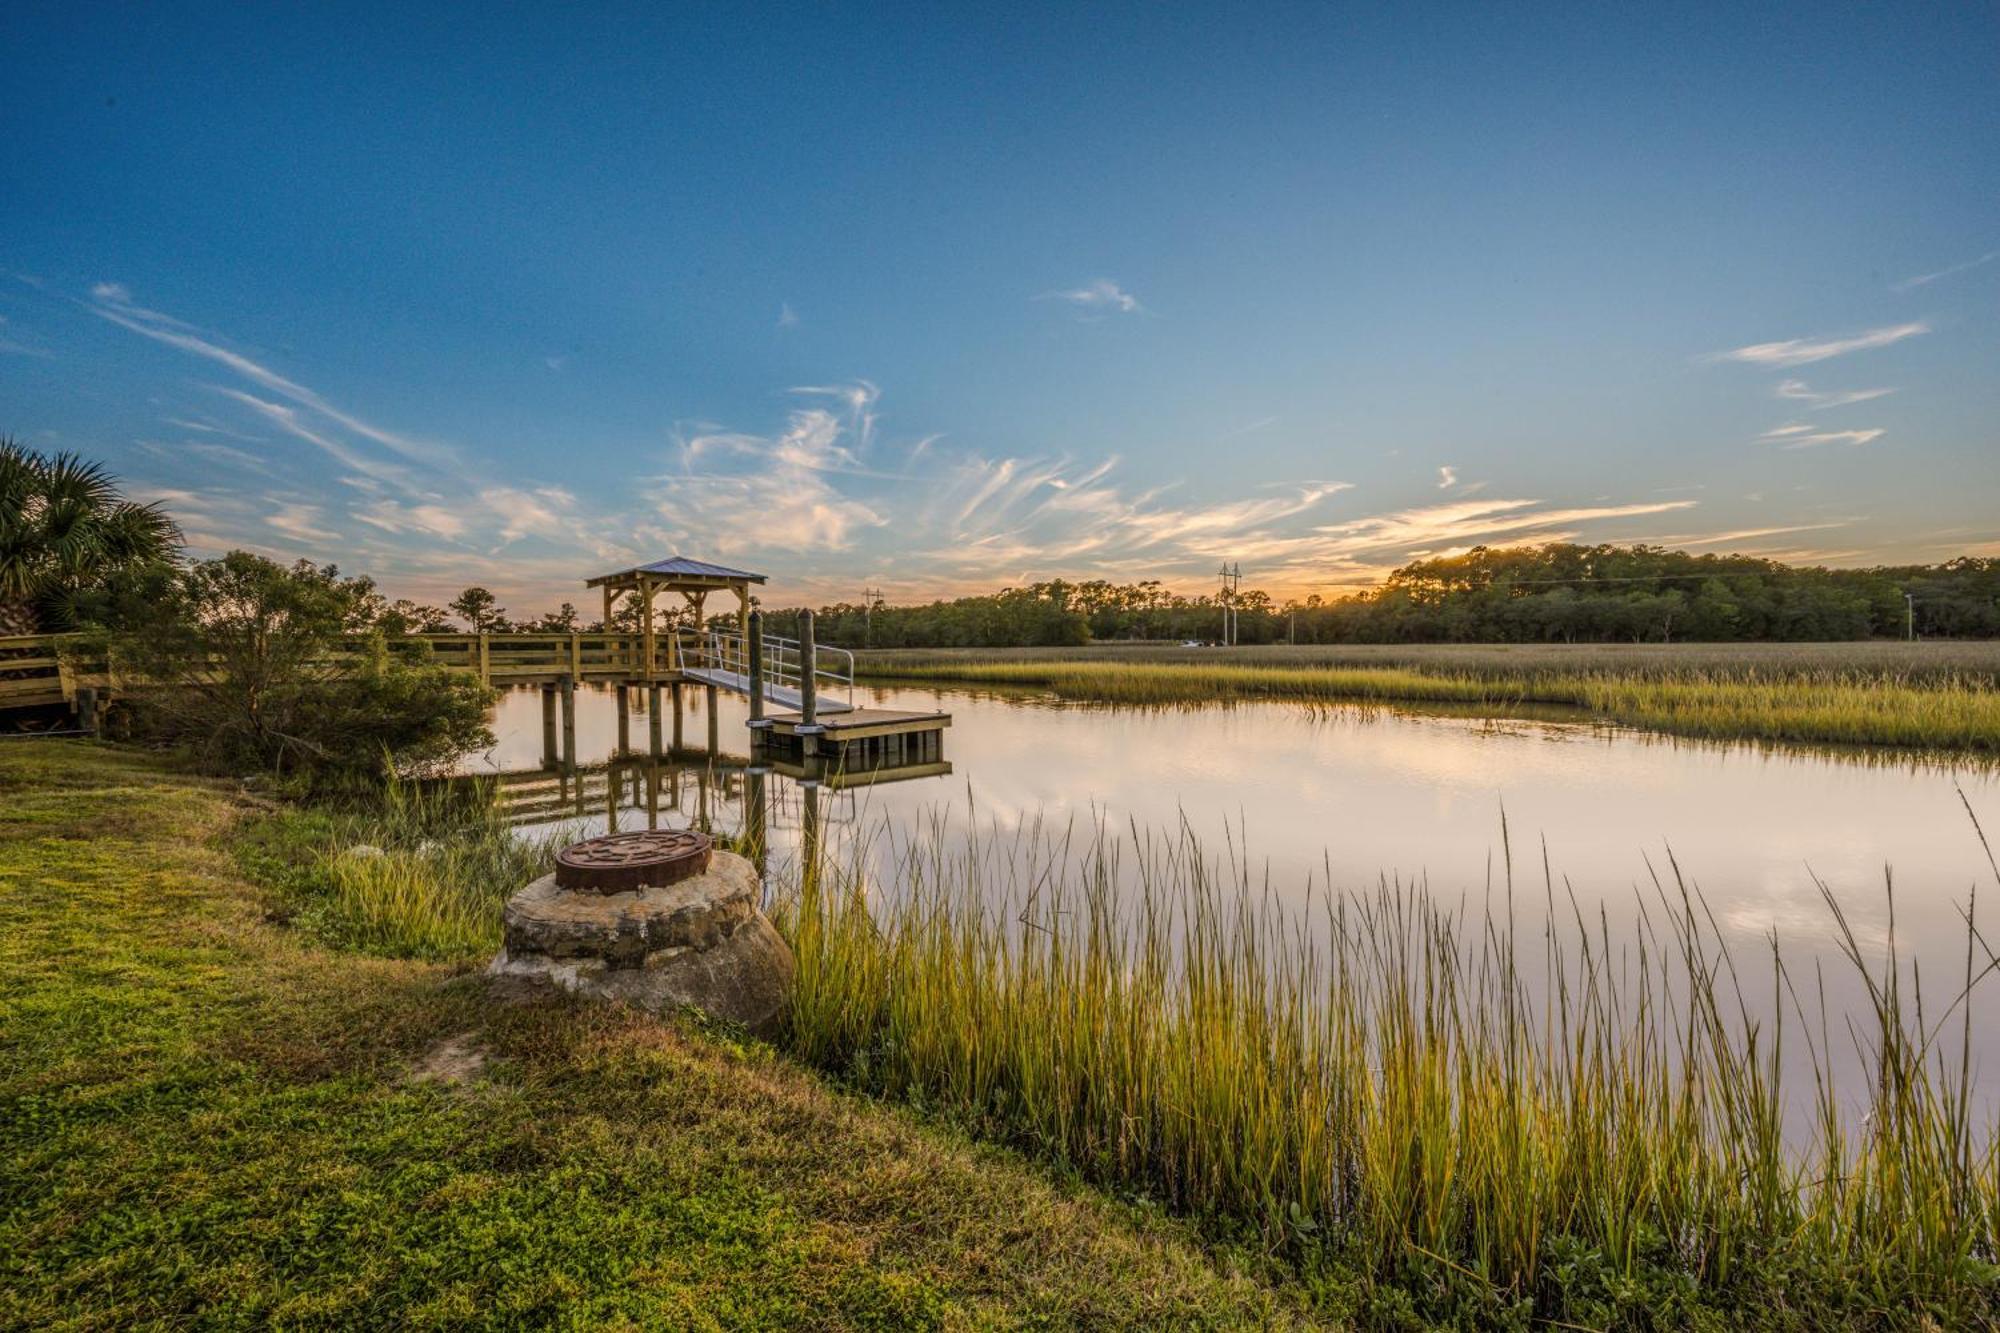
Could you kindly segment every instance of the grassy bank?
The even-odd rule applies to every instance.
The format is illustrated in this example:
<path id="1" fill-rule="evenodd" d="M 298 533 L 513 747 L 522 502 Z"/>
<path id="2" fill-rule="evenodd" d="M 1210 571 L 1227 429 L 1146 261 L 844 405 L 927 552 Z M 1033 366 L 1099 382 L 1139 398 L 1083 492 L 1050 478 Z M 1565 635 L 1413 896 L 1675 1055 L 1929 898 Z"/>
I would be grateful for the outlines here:
<path id="1" fill-rule="evenodd" d="M 1511 883 L 1491 916 L 1398 885 L 1361 899 L 1317 902 L 1302 921 L 1185 836 L 1160 842 L 1138 831 L 1081 850 L 1030 843 L 965 849 L 920 831 L 892 872 L 872 887 L 831 872 L 806 887 L 783 921 L 801 960 L 791 1042 L 799 1054 L 886 1094 L 949 1110 L 987 1133 L 1160 1199 L 1370 1294 L 1374 1317 L 1396 1309 L 1453 1326 L 1907 1328 L 1992 1326 L 2000 1312 L 2000 1137 L 1965 1075 L 1972 1021 L 1996 982 L 1964 1001 L 1960 977 L 1916 1000 L 1910 967 L 1845 939 L 1873 1011 L 1831 1015 L 1813 1006 L 1819 974 L 1790 975 L 1779 956 L 1732 958 L 1697 894 L 1670 880 L 1649 897 L 1645 931 L 1623 939 L 1552 886 L 1547 906 L 1571 925 L 1516 938 Z M 1806 1045 L 1819 1075 L 1804 1087 L 1782 1087 L 1780 1051 Z M 1864 1068 L 1840 1089 L 1830 1075 L 1833 1042 L 1854 1043 Z M 1969 937 L 1965 979 L 1982 979 L 1993 954 Z M 1810 1109 L 1804 1133 L 1784 1129 L 1788 1094 Z"/>
<path id="2" fill-rule="evenodd" d="M 0 1327 L 850 1327 L 1254 1325 L 1300 1321 L 1298 1298 L 1241 1273 L 1155 1212 L 1118 1205 L 893 1110 L 835 1093 L 770 1052 L 615 1012 L 546 1002 L 494 1009 L 467 964 L 397 961 L 329 951 L 314 934 L 273 922 L 303 900 L 251 885 L 221 843 L 249 817 L 231 792 L 169 772 L 151 758 L 72 742 L 9 742 L 0 756 Z"/>
<path id="3" fill-rule="evenodd" d="M 772 1050 L 607 1009 L 542 1000 L 496 1007 L 475 970 L 491 938 L 456 933 L 496 856 L 476 811 L 242 809 L 240 798 L 115 749 L 40 741 L 0 753 L 0 1326 L 263 1325 L 790 1327 L 1245 1326 L 1356 1322 L 1371 1327 L 1867 1328 L 1980 1326 L 2000 1319 L 2000 1140 L 1963 1074 L 1966 1025 L 1990 998 L 1992 953 L 1973 937 L 1965 968 L 1986 986 L 1963 1005 L 1933 977 L 1923 1013 L 1905 969 L 1853 948 L 1874 1006 L 1855 1026 L 1814 1011 L 1815 980 L 1729 956 L 1697 897 L 1665 883 L 1638 940 L 1614 940 L 1585 908 L 1571 930 L 1517 939 L 1512 924 L 1398 890 L 1288 914 L 1184 838 L 1055 848 L 957 844 L 920 827 L 890 877 L 870 885 L 831 869 L 789 889 L 779 916 L 801 963 L 787 1049 L 880 1101 L 837 1092 Z M 1844 1089 L 1780 1086 L 1779 1047 L 1856 1044 L 1868 1076 Z M 1744 987 L 1776 987 L 1783 1024 L 1757 1019 Z M 1812 1108 L 1807 1142 L 1780 1128 L 1788 1095 Z M 341 878 L 354 863 L 402 867 L 361 882 Z"/>
<path id="4" fill-rule="evenodd" d="M 1248 650 L 1246 655 L 1169 649 L 1083 650 L 1068 655 L 1016 652 L 874 653 L 861 660 L 862 674 L 877 681 L 908 679 L 1040 687 L 1066 698 L 1141 705 L 1261 698 L 1335 702 L 1373 700 L 1506 707 L 1549 705 L 1576 708 L 1597 719 L 1700 739 L 1899 746 L 2000 755 L 2000 690 L 1991 673 L 1988 645 L 1968 645 L 1974 652 L 1927 658 L 1906 648 L 1838 666 L 1832 652 L 1797 653 L 1794 644 L 1741 650 L 1740 658 L 1706 645 L 1683 654 L 1621 655 L 1596 646 L 1577 653 L 1551 648 L 1383 652 L 1358 665 L 1348 649 Z M 1858 646 L 1812 645 L 1815 650 Z"/>

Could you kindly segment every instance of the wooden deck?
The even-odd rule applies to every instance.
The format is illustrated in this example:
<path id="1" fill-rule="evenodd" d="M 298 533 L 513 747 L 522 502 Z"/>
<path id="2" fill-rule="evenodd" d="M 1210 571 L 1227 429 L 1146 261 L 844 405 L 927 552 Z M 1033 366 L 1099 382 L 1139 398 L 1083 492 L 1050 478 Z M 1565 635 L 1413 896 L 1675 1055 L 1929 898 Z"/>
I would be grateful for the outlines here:
<path id="1" fill-rule="evenodd" d="M 854 773 L 942 762 L 942 733 L 952 723 L 949 713 L 917 712 L 860 707 L 842 713 L 818 715 L 815 727 L 809 727 L 799 712 L 767 716 L 761 749 L 779 763 L 800 763 L 816 758 L 826 769 L 843 769 Z"/>

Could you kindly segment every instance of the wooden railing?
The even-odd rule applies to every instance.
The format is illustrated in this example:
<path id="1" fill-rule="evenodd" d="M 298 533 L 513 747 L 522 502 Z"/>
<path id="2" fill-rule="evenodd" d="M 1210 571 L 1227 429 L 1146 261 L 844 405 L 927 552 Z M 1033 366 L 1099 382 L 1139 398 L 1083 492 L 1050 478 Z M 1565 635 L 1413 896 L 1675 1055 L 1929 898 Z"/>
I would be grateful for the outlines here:
<path id="1" fill-rule="evenodd" d="M 420 642 L 429 645 L 433 660 L 447 667 L 477 674 L 483 682 L 501 685 L 560 679 L 618 678 L 642 680 L 670 677 L 680 668 L 673 634 L 656 635 L 650 663 L 646 660 L 645 636 L 631 633 L 520 633 L 500 634 L 425 634 L 388 639 L 390 653 L 408 653 Z M 115 663 L 89 647 L 82 635 L 0 636 L 0 709 L 72 703 L 79 689 L 116 690 L 129 682 L 120 676 Z M 343 642 L 335 660 L 361 660 L 369 650 L 368 640 L 358 637 Z"/>
<path id="2" fill-rule="evenodd" d="M 69 702 L 74 691 L 62 650 L 65 640 L 64 636 L 0 636 L 0 709 L 41 706 Z"/>

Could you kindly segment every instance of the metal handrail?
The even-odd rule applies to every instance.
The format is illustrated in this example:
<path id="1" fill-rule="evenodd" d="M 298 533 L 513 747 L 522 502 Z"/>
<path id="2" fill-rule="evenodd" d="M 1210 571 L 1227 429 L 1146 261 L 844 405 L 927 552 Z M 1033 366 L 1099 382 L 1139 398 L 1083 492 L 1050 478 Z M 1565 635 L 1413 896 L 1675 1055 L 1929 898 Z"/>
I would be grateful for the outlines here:
<path id="1" fill-rule="evenodd" d="M 742 634 L 706 629 L 682 628 L 674 632 L 676 650 L 682 669 L 715 669 L 749 678 L 747 642 Z M 796 639 L 768 634 L 764 635 L 763 671 L 766 684 L 796 690 L 801 689 L 803 645 Z M 845 693 L 844 702 L 852 706 L 856 659 L 850 650 L 816 644 L 813 665 L 814 680 L 824 694 L 828 685 Z"/>

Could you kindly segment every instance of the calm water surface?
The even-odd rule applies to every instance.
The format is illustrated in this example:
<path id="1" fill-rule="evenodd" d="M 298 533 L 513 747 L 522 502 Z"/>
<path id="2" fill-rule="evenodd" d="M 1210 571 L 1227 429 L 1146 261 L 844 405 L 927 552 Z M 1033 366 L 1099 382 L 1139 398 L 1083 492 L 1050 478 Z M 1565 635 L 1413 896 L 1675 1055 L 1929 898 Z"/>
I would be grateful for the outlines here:
<path id="1" fill-rule="evenodd" d="M 2000 836 L 2000 782 L 1991 766 L 1777 747 L 1697 743 L 1572 722 L 1503 720 L 1375 705 L 1316 710 L 1271 701 L 1156 711 L 1059 702 L 1042 695 L 899 688 L 859 692 L 871 706 L 950 711 L 949 775 L 819 794 L 830 840 L 858 823 L 905 826 L 942 809 L 961 827 L 969 810 L 983 828 L 1095 821 L 1170 829 L 1183 818 L 1219 850 L 1230 833 L 1280 892 L 1314 881 L 1354 889 L 1388 878 L 1427 880 L 1434 892 L 1478 891 L 1500 870 L 1503 813 L 1520 878 L 1541 886 L 1543 847 L 1554 873 L 1582 894 L 1627 896 L 1671 855 L 1707 895 L 1726 928 L 1743 935 L 1824 933 L 1830 924 L 1813 877 L 1826 881 L 1867 929 L 1886 935 L 1885 867 L 1895 870 L 1898 936 L 1915 945 L 1940 932 L 1963 948 L 1956 903 L 1989 871 L 1959 792 Z M 685 762 L 661 764 L 656 786 L 708 791 L 711 823 L 725 833 L 740 830 L 747 741 L 745 702 L 724 694 L 717 721 L 723 759 L 711 779 L 703 755 L 708 727 L 701 691 L 688 690 L 682 729 Z M 495 721 L 500 743 L 468 767 L 531 777 L 553 795 L 554 778 L 540 774 L 540 702 L 533 689 L 506 694 Z M 608 689 L 578 693 L 579 762 L 601 766 L 616 749 L 615 709 Z M 775 775 L 767 781 L 773 856 L 796 853 L 800 807 L 797 784 Z M 611 822 L 603 773 L 585 776 L 586 810 L 548 808 L 539 822 L 569 821 L 593 832 Z M 621 828 L 645 823 L 644 763 L 623 782 Z M 643 752 L 649 736 L 642 693 L 633 707 L 631 740 Z M 682 823 L 697 813 L 693 804 L 662 823 Z"/>

